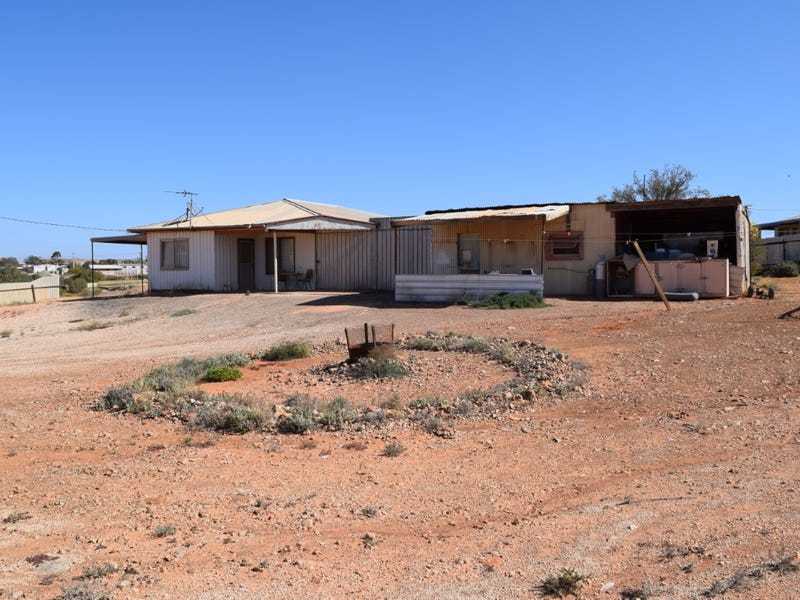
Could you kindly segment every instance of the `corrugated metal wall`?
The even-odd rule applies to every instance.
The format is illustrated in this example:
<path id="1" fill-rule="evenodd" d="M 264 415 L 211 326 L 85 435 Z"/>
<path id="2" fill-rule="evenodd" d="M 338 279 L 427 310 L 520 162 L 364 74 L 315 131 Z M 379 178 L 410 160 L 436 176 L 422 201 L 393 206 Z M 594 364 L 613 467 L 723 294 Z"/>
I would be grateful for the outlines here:
<path id="1" fill-rule="evenodd" d="M 317 278 L 316 283 L 317 289 L 336 290 L 372 290 L 377 289 L 376 249 L 378 248 L 376 231 L 359 231 L 337 232 L 317 232 L 316 241 Z"/>
<path id="2" fill-rule="evenodd" d="M 432 246 L 432 229 L 428 226 L 410 226 L 394 228 L 394 234 L 396 238 L 396 274 L 429 274 L 433 272 Z"/>
<path id="3" fill-rule="evenodd" d="M 216 270 L 214 233 L 210 231 L 192 231 L 190 235 L 186 232 L 151 232 L 147 234 L 148 256 L 148 276 L 151 290 L 155 291 L 184 290 L 210 290 L 221 289 L 216 283 Z M 189 269 L 164 270 L 160 269 L 161 259 L 161 241 L 169 239 L 189 239 Z"/>

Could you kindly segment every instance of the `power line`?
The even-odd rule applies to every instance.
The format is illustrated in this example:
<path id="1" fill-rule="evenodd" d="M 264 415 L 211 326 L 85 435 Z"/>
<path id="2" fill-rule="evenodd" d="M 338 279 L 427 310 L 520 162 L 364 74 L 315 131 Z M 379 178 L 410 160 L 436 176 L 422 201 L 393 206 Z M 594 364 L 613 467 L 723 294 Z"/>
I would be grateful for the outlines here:
<path id="1" fill-rule="evenodd" d="M 127 230 L 122 229 L 118 229 L 98 227 L 83 226 L 79 225 L 65 224 L 47 222 L 23 219 L 3 216 L 0 216 L 0 219 L 17 222 L 40 225 L 87 230 L 97 231 L 120 232 L 127 232 Z"/>

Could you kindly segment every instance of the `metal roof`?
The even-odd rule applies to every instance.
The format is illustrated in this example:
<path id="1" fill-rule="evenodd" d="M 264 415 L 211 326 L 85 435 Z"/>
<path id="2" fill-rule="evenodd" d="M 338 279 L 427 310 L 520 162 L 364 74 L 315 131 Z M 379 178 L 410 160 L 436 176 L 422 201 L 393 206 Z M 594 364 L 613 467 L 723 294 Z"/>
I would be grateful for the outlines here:
<path id="1" fill-rule="evenodd" d="M 121 235 L 119 236 L 114 236 L 96 237 L 90 238 L 90 241 L 94 243 L 132 244 L 144 245 L 147 243 L 146 236 L 142 235 Z"/>
<path id="2" fill-rule="evenodd" d="M 406 225 L 440 223 L 454 221 L 467 221 L 513 219 L 518 219 L 534 217 L 543 217 L 547 220 L 552 220 L 567 214 L 570 209 L 568 205 L 543 205 L 529 206 L 507 206 L 491 208 L 469 209 L 462 209 L 454 211 L 431 212 L 423 215 L 394 220 L 393 224 L 401 226 Z"/>
<path id="3" fill-rule="evenodd" d="M 765 229 L 769 230 L 782 225 L 787 225 L 795 223 L 800 223 L 800 215 L 781 220 L 757 225 L 761 229 Z"/>
<path id="4" fill-rule="evenodd" d="M 375 227 L 369 220 L 383 215 L 333 205 L 309 202 L 285 198 L 277 201 L 187 217 L 182 216 L 177 219 L 129 228 L 130 232 L 143 233 L 168 230 L 211 229 L 234 229 L 258 227 L 266 229 L 302 230 L 313 229 L 369 229 Z"/>

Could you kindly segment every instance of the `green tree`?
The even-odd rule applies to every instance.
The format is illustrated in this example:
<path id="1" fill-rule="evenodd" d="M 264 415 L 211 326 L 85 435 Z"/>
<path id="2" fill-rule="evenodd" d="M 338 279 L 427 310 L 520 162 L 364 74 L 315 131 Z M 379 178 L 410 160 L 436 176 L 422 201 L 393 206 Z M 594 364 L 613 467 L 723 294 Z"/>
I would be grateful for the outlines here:
<path id="1" fill-rule="evenodd" d="M 750 263 L 751 275 L 755 275 L 760 273 L 762 269 L 764 259 L 766 258 L 766 248 L 761 238 L 761 233 L 759 227 L 755 224 L 751 223 L 749 232 L 750 242 Z"/>
<path id="2" fill-rule="evenodd" d="M 25 259 L 26 264 L 33 265 L 37 265 L 42 263 L 43 262 L 41 258 L 37 256 L 33 255 L 29 256 Z"/>
<path id="3" fill-rule="evenodd" d="M 58 251 L 54 251 L 51 256 L 51 261 L 57 264 L 59 264 L 60 263 L 62 258 L 62 254 Z"/>
<path id="4" fill-rule="evenodd" d="M 33 278 L 19 269 L 19 262 L 14 258 L 4 258 L 0 260 L 0 283 L 24 282 L 33 280 Z"/>
<path id="5" fill-rule="evenodd" d="M 601 202 L 611 201 L 618 202 L 630 202 L 685 199 L 710 196 L 708 190 L 701 188 L 691 188 L 691 183 L 696 177 L 694 173 L 680 165 L 666 165 L 662 171 L 651 169 L 647 175 L 639 176 L 637 172 L 633 172 L 633 182 L 625 185 L 620 188 L 614 187 L 609 198 L 604 195 L 598 196 L 597 200 Z"/>

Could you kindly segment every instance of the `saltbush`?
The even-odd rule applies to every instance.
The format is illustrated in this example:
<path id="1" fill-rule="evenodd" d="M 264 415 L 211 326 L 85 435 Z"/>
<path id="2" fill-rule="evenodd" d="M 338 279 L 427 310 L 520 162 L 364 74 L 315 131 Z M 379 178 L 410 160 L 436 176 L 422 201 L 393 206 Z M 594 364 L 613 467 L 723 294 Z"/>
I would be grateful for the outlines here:
<path id="1" fill-rule="evenodd" d="M 285 404 L 289 410 L 289 414 L 282 417 L 275 424 L 277 430 L 282 433 L 301 434 L 317 428 L 318 424 L 316 419 L 319 407 L 318 402 L 305 394 L 299 393 L 295 393 L 285 400 Z"/>
<path id="2" fill-rule="evenodd" d="M 290 360 L 308 357 L 311 353 L 311 347 L 308 342 L 297 340 L 288 341 L 275 345 L 264 351 L 259 356 L 260 359 L 273 362 Z"/>
<path id="3" fill-rule="evenodd" d="M 224 433 L 242 434 L 261 429 L 266 426 L 269 418 L 259 402 L 236 394 L 218 394 L 205 397 L 204 403 L 198 410 L 193 423 L 196 428 L 210 429 Z"/>

